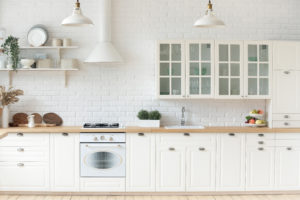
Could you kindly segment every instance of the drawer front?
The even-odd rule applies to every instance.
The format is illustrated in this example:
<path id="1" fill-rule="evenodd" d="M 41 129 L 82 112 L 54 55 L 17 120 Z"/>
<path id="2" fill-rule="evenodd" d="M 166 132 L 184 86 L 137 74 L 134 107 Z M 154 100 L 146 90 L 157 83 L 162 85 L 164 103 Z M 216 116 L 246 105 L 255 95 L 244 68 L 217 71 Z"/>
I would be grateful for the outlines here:
<path id="1" fill-rule="evenodd" d="M 33 161 L 41 162 L 48 161 L 49 157 L 49 148 L 47 147 L 1 147 L 0 145 L 0 160 L 1 162 L 16 161 L 16 162 L 21 161 L 30 161 L 35 162 Z"/>
<path id="2" fill-rule="evenodd" d="M 300 114 L 273 114 L 273 120 L 281 120 L 288 121 L 292 120 L 296 121 L 299 120 L 300 122 Z"/>
<path id="3" fill-rule="evenodd" d="M 273 127 L 276 128 L 300 128 L 300 121 L 290 121 L 286 120 L 288 121 L 273 121 Z"/>
<path id="4" fill-rule="evenodd" d="M 276 147 L 300 147 L 300 140 L 276 140 Z"/>
<path id="5" fill-rule="evenodd" d="M 246 134 L 247 141 L 248 140 L 263 140 L 268 139 L 266 140 L 271 140 L 275 139 L 275 134 L 273 133 L 250 133 Z"/>
<path id="6" fill-rule="evenodd" d="M 246 143 L 247 146 L 260 146 L 264 147 L 262 146 L 270 147 L 274 147 L 275 145 L 275 140 L 247 140 Z"/>
<path id="7" fill-rule="evenodd" d="M 9 133 L 8 136 L 0 140 L 0 146 L 49 146 L 49 133 Z"/>
<path id="8" fill-rule="evenodd" d="M 276 139 L 279 140 L 300 140 L 300 133 L 276 133 Z"/>
<path id="9" fill-rule="evenodd" d="M 20 162 L 22 163 L 14 162 L 0 162 L 0 190 L 3 191 L 45 191 L 49 190 L 49 170 L 48 163 L 30 162 Z"/>
<path id="10" fill-rule="evenodd" d="M 198 144 L 205 141 L 205 143 L 209 142 L 210 143 L 214 142 L 215 139 L 216 141 L 216 134 L 212 133 L 203 133 L 205 134 L 199 133 L 167 133 L 165 134 L 159 134 L 157 138 L 157 144 Z"/>

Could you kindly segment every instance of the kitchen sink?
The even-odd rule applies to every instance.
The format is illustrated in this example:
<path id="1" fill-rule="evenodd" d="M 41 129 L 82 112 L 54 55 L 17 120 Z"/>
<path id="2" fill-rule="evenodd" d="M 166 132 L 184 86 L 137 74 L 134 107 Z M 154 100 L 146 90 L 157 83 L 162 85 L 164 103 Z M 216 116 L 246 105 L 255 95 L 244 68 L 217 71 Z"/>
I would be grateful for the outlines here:
<path id="1" fill-rule="evenodd" d="M 164 128 L 169 129 L 204 129 L 205 127 L 201 125 L 192 125 L 188 126 L 190 125 L 183 126 L 177 125 L 173 125 L 175 126 L 167 126 Z"/>

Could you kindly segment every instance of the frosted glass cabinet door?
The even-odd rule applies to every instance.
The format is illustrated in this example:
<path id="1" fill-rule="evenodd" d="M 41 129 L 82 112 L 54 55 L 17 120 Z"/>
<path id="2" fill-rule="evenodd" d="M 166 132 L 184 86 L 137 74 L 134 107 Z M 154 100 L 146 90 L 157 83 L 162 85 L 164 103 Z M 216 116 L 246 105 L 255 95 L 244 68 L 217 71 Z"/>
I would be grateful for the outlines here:
<path id="1" fill-rule="evenodd" d="M 187 97 L 192 98 L 212 98 L 214 95 L 214 78 L 213 80 L 214 72 L 214 41 L 206 40 L 208 41 L 191 41 L 187 42 L 186 47 L 187 56 L 186 57 L 186 83 Z"/>
<path id="2" fill-rule="evenodd" d="M 216 55 L 215 59 L 216 67 L 215 65 L 216 72 L 215 76 L 216 80 L 216 97 L 221 98 L 243 98 L 243 42 L 237 41 L 227 42 L 217 41 L 215 45 L 216 45 L 216 49 L 215 53 Z"/>
<path id="3" fill-rule="evenodd" d="M 175 42 L 166 41 L 166 42 L 163 41 L 158 43 L 158 67 L 157 74 L 158 72 L 157 78 L 158 84 L 158 94 L 157 94 L 159 98 L 185 98 L 185 81 L 184 76 L 185 78 L 184 53 L 185 49 L 184 47 L 184 43 L 179 41 Z"/>
<path id="4" fill-rule="evenodd" d="M 259 41 L 257 42 L 253 41 L 249 42 L 245 41 L 244 46 L 245 57 L 244 58 L 245 63 L 244 64 L 245 71 L 244 76 L 245 76 L 244 81 L 244 85 L 245 97 L 247 98 L 262 99 L 266 99 L 270 98 L 271 89 L 270 84 L 271 86 L 272 56 L 272 46 L 270 42 Z"/>

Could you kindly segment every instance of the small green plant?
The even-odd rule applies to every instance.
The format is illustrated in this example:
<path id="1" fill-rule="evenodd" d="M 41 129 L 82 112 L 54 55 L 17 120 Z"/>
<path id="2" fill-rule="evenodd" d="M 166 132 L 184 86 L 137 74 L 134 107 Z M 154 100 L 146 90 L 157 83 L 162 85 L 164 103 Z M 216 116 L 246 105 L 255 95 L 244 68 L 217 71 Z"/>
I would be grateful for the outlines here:
<path id="1" fill-rule="evenodd" d="M 145 110 L 140 110 L 137 116 L 140 120 L 148 120 L 149 118 L 149 112 Z"/>
<path id="2" fill-rule="evenodd" d="M 7 55 L 10 60 L 12 64 L 12 68 L 15 70 L 16 70 L 18 66 L 20 50 L 19 49 L 18 38 L 11 36 L 9 36 L 1 46 L 3 48 L 3 52 Z"/>
<path id="3" fill-rule="evenodd" d="M 151 111 L 149 114 L 149 119 L 152 120 L 160 120 L 161 119 L 161 115 L 159 111 L 155 110 L 156 111 Z"/>

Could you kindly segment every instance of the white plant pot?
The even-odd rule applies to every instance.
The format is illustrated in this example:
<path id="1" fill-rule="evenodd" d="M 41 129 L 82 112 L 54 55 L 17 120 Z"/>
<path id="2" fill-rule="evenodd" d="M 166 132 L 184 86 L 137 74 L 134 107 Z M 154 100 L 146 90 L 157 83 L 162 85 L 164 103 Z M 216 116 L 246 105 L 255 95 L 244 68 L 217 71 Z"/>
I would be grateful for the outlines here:
<path id="1" fill-rule="evenodd" d="M 148 127 L 159 128 L 160 126 L 160 120 L 139 120 L 139 123 L 138 123 L 140 127 Z"/>
<path id="2" fill-rule="evenodd" d="M 2 115 L 2 128 L 8 128 L 9 126 L 9 107 L 7 106 L 3 106 Z"/>

